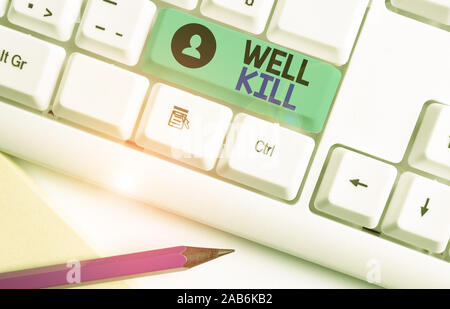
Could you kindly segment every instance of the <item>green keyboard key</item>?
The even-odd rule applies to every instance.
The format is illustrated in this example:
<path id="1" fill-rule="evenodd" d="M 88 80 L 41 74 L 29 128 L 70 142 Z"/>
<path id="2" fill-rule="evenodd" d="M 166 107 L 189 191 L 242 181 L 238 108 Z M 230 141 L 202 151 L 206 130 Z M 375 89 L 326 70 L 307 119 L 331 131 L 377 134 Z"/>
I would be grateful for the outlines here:
<path id="1" fill-rule="evenodd" d="M 174 9 L 161 9 L 153 29 L 143 60 L 143 71 L 155 76 L 266 116 L 278 121 L 312 132 L 321 132 L 331 105 L 341 79 L 341 72 L 332 65 L 246 35 Z"/>

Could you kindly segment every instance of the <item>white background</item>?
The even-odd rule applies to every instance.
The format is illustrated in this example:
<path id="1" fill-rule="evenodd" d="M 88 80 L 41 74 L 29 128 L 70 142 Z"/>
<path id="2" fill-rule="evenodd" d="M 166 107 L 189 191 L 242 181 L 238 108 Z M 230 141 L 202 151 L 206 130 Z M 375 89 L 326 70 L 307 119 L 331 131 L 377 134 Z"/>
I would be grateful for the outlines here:
<path id="1" fill-rule="evenodd" d="M 236 249 L 236 252 L 189 270 L 161 275 L 149 276 L 131 280 L 133 287 L 152 288 L 326 288 L 371 288 L 369 284 L 289 255 L 192 221 L 160 210 L 151 206 L 122 197 L 110 192 L 20 160 L 14 159 L 21 166 L 71 221 L 84 238 L 102 255 L 115 255 L 182 245 L 205 247 L 228 248 Z"/>

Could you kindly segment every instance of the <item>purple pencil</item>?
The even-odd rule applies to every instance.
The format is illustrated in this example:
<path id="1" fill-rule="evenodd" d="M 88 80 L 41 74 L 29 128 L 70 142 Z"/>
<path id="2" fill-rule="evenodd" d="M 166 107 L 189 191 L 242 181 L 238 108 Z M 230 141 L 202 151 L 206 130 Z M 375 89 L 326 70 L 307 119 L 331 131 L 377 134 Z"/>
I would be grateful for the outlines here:
<path id="1" fill-rule="evenodd" d="M 71 261 L 66 264 L 62 264 L 17 271 L 0 274 L 0 289 L 32 289 L 56 287 L 92 282 L 110 279 L 116 279 L 162 271 L 188 269 L 234 251 L 235 250 L 223 249 L 200 248 L 180 246 L 169 248 L 142 252 L 110 257 L 88 260 L 79 262 L 75 261 Z"/>

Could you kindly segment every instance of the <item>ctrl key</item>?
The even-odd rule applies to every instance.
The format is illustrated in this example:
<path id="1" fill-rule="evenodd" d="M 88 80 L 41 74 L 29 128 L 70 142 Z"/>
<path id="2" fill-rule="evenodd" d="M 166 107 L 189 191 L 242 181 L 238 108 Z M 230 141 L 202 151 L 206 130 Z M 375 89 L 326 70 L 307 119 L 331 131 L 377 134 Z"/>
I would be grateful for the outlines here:
<path id="1" fill-rule="evenodd" d="M 3 26 L 0 26 L 0 94 L 1 96 L 41 111 L 45 111 L 49 106 L 52 95 L 66 54 L 64 49 Z"/>
<path id="2" fill-rule="evenodd" d="M 284 200 L 293 200 L 296 196 L 304 176 L 313 152 L 315 143 L 313 139 L 293 131 L 281 127 L 277 124 L 269 122 L 242 113 L 237 115 L 228 135 L 223 155 L 217 167 L 218 174 L 228 179 L 235 181 Z"/>

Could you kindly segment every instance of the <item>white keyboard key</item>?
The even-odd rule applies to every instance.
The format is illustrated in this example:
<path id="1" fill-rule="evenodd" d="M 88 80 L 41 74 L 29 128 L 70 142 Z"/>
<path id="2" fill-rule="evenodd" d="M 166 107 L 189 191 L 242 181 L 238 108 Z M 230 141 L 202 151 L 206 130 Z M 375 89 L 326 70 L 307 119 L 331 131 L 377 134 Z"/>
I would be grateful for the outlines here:
<path id="1" fill-rule="evenodd" d="M 411 155 L 409 159 L 410 165 L 416 168 L 427 172 L 450 180 L 450 106 L 434 103 L 427 108 L 426 113 L 413 146 Z"/>
<path id="2" fill-rule="evenodd" d="M 154 3 L 148 0 L 89 0 L 84 13 L 76 38 L 76 44 L 80 47 L 103 56 L 131 66 L 136 65 L 138 61 L 147 37 L 156 9 Z"/>
<path id="3" fill-rule="evenodd" d="M 232 112 L 229 108 L 181 90 L 162 84 L 156 84 L 153 89 L 136 138 L 136 143 L 140 146 L 204 170 L 209 170 L 213 169 L 222 148 L 224 139 L 232 118 Z"/>
<path id="4" fill-rule="evenodd" d="M 66 41 L 70 39 L 76 22 L 79 16 L 82 3 L 82 0 L 42 0 L 38 1 L 34 0 L 12 0 L 12 2 L 8 14 L 8 18 L 10 22 L 20 26 L 42 34 L 61 41 Z"/>
<path id="5" fill-rule="evenodd" d="M 368 0 L 291 0 L 280 0 L 277 5 L 267 35 L 272 42 L 306 53 L 338 65 L 344 65 L 348 60 L 363 18 L 368 4 Z"/>
<path id="6" fill-rule="evenodd" d="M 200 8 L 202 14 L 206 16 L 255 34 L 259 34 L 263 32 L 270 14 L 274 0 L 204 0 Z"/>
<path id="7" fill-rule="evenodd" d="M 192 10 L 195 9 L 198 3 L 198 0 L 163 0 L 163 1 L 171 4 L 188 10 Z"/>
<path id="8" fill-rule="evenodd" d="M 285 200 L 292 200 L 296 197 L 314 149 L 315 142 L 311 138 L 290 130 L 281 127 L 277 124 L 269 122 L 244 114 L 238 114 L 235 119 L 228 135 L 223 155 L 218 164 L 217 171 L 219 175 Z"/>
<path id="9" fill-rule="evenodd" d="M 0 0 L 0 17 L 3 17 L 6 11 L 6 10 L 8 3 L 9 0 Z"/>
<path id="10" fill-rule="evenodd" d="M 397 173 L 396 169 L 392 166 L 382 162 L 343 148 L 338 148 L 333 151 L 328 164 L 315 201 L 315 207 L 319 210 L 352 223 L 369 228 L 375 228 L 378 224 L 395 181 Z"/>
<path id="11" fill-rule="evenodd" d="M 65 50 L 62 48 L 0 25 L 0 96 L 1 96 L 41 111 L 45 111 L 49 106 L 52 95 L 66 55 Z"/>
<path id="12" fill-rule="evenodd" d="M 383 232 L 390 236 L 405 242 L 435 253 L 440 253 L 444 251 L 450 238 L 450 187 L 445 185 L 408 172 L 402 175 L 400 179 L 387 211 L 382 227 Z"/>
<path id="13" fill-rule="evenodd" d="M 450 0 L 390 0 L 393 6 L 406 11 L 435 21 L 441 23 L 445 25 L 450 25 Z"/>
<path id="14" fill-rule="evenodd" d="M 123 140 L 128 140 L 131 136 L 148 88 L 148 79 L 133 73 L 84 55 L 75 53 L 70 58 L 62 80 L 62 85 L 58 93 L 53 109 L 54 115 Z"/>

